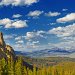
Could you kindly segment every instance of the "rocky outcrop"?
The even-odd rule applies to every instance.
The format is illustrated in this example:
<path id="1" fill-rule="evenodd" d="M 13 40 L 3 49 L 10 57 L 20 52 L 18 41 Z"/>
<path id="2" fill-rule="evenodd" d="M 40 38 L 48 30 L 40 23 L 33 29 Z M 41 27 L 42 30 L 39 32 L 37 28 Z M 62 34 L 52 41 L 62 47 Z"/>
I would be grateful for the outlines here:
<path id="1" fill-rule="evenodd" d="M 2 32 L 0 32 L 0 46 L 5 46 L 5 42 L 4 41 Z"/>
<path id="2" fill-rule="evenodd" d="M 17 60 L 19 56 L 16 56 L 14 50 L 10 45 L 6 45 L 6 43 L 4 41 L 2 32 L 0 32 L 0 59 L 5 58 L 6 60 L 10 59 L 9 60 L 11 59 L 15 61 Z M 33 67 L 33 66 L 29 64 L 22 59 L 23 61 L 23 65 L 27 68 L 31 69 L 32 71 Z"/>
<path id="3" fill-rule="evenodd" d="M 11 59 L 9 58 L 15 59 L 15 53 L 12 47 L 8 45 L 6 45 L 5 41 L 4 41 L 2 32 L 0 32 L 0 60 L 2 58 L 9 59 Z"/>

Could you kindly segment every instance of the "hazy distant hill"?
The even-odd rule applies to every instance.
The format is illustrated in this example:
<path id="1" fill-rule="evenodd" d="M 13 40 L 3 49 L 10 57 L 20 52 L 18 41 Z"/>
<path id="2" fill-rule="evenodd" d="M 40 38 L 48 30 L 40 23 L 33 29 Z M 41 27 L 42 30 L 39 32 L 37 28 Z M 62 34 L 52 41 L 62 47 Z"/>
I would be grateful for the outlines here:
<path id="1" fill-rule="evenodd" d="M 65 50 L 57 48 L 53 48 L 51 49 L 39 50 L 40 51 L 27 52 L 16 51 L 14 52 L 18 55 L 23 55 L 31 57 L 46 57 L 53 56 L 56 57 L 54 56 L 58 57 L 56 56 L 66 57 L 71 54 L 75 52 L 74 50 Z"/>

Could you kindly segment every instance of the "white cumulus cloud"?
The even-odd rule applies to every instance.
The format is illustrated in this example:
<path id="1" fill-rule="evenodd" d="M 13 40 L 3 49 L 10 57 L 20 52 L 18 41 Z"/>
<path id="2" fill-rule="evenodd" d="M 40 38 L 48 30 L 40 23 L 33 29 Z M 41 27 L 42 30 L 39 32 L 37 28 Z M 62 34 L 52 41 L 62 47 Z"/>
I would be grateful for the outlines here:
<path id="1" fill-rule="evenodd" d="M 18 18 L 22 16 L 22 15 L 19 14 L 15 14 L 11 17 L 16 18 Z"/>
<path id="2" fill-rule="evenodd" d="M 52 17 L 60 15 L 62 13 L 56 12 L 47 12 L 49 13 L 45 13 L 45 17 L 46 16 Z"/>
<path id="3" fill-rule="evenodd" d="M 60 23 L 66 22 L 73 21 L 75 20 L 75 13 L 70 13 L 72 14 L 69 14 L 64 17 L 57 19 L 57 22 Z"/>
<path id="4" fill-rule="evenodd" d="M 40 0 L 1 0 L 0 3 L 0 5 L 5 5 L 5 6 L 9 5 L 16 6 L 21 5 L 19 6 L 30 5 L 34 3 L 36 3 Z"/>
<path id="5" fill-rule="evenodd" d="M 6 28 L 20 28 L 27 27 L 27 22 L 24 20 L 25 21 L 21 20 L 12 20 L 8 18 L 4 18 L 6 19 L 1 19 L 0 21 L 0 25 L 2 25 Z"/>
<path id="6" fill-rule="evenodd" d="M 43 11 L 36 10 L 35 11 L 31 11 L 27 14 L 29 15 L 27 16 L 36 17 L 40 16 L 43 12 Z"/>

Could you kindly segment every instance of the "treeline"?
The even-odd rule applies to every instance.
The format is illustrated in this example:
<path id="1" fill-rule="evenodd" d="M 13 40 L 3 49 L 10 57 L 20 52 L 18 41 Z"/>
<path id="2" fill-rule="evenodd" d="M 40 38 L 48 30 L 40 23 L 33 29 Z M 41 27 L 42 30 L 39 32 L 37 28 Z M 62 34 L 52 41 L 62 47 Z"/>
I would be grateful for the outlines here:
<path id="1" fill-rule="evenodd" d="M 51 66 L 47 67 L 45 66 L 44 68 L 44 66 L 37 69 L 36 70 L 36 66 L 34 66 L 33 70 L 28 68 L 25 68 L 27 67 L 23 65 L 23 61 L 21 57 L 19 57 L 15 62 L 11 59 L 10 58 L 7 62 L 4 58 L 1 60 L 0 61 L 0 75 L 75 75 L 75 62 L 67 62 L 61 63 L 55 66 Z"/>

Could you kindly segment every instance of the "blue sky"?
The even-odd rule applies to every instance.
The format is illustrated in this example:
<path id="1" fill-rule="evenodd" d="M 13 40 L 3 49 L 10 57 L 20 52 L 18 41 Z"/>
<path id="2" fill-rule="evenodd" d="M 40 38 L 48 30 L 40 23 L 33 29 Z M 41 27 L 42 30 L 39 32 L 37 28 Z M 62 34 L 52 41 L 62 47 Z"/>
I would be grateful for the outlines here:
<path id="1" fill-rule="evenodd" d="M 74 50 L 75 48 L 74 44 L 75 44 L 75 13 L 75 0 L 44 0 L 11 0 L 1 0 L 0 3 L 0 31 L 3 32 L 6 43 L 11 45 L 15 50 L 22 51 L 32 51 L 45 49 L 56 48 L 54 47 L 62 48 L 68 50 Z"/>

